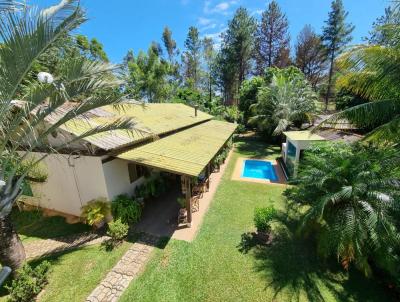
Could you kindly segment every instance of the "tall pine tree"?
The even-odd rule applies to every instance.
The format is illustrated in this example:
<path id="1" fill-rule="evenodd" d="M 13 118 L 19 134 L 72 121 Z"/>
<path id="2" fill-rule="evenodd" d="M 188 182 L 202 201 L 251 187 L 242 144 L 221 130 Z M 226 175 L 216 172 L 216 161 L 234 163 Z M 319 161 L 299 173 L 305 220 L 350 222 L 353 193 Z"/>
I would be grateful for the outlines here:
<path id="1" fill-rule="evenodd" d="M 325 98 L 325 111 L 327 111 L 330 97 L 332 90 L 334 66 L 335 60 L 342 51 L 344 47 L 352 40 L 351 34 L 355 27 L 350 23 L 346 23 L 346 19 L 349 13 L 345 11 L 342 0 L 334 0 L 331 5 L 331 10 L 327 21 L 325 21 L 326 24 L 323 29 L 322 41 L 325 48 L 329 63 L 329 67 L 328 82 L 327 90 Z"/>
<path id="2" fill-rule="evenodd" d="M 170 27 L 166 26 L 163 31 L 162 38 L 163 43 L 168 55 L 169 60 L 171 64 L 173 64 L 175 55 L 177 52 L 177 46 L 176 42 L 172 37 L 172 31 L 168 28 Z"/>
<path id="3" fill-rule="evenodd" d="M 225 102 L 231 104 L 237 101 L 238 91 L 241 84 L 250 72 L 252 56 L 254 49 L 254 33 L 256 30 L 256 20 L 251 16 L 246 8 L 240 7 L 235 13 L 233 19 L 229 21 L 227 31 L 223 34 L 223 38 L 221 50 L 219 57 L 219 63 L 221 66 L 220 74 L 223 79 L 224 84 Z"/>
<path id="4" fill-rule="evenodd" d="M 262 13 L 261 21 L 258 25 L 257 31 L 255 55 L 256 61 L 256 74 L 260 75 L 264 74 L 266 68 L 274 66 L 279 67 L 284 67 L 290 64 L 289 53 L 290 53 L 289 44 L 290 40 L 288 30 L 288 20 L 285 14 L 281 10 L 277 2 L 273 0 L 268 6 L 267 10 Z"/>
<path id="5" fill-rule="evenodd" d="M 205 65 L 205 74 L 206 72 L 205 80 L 205 84 L 208 97 L 208 101 L 211 105 L 212 100 L 213 90 L 213 86 L 215 83 L 212 74 L 213 69 L 216 58 L 216 52 L 214 48 L 214 42 L 212 38 L 206 37 L 203 40 L 203 57 Z"/>
<path id="6" fill-rule="evenodd" d="M 199 36 L 199 32 L 197 28 L 192 26 L 189 29 L 187 37 L 184 43 L 185 49 L 182 58 L 183 65 L 184 71 L 184 77 L 187 85 L 193 87 L 198 88 L 200 76 L 201 58 L 202 42 Z"/>

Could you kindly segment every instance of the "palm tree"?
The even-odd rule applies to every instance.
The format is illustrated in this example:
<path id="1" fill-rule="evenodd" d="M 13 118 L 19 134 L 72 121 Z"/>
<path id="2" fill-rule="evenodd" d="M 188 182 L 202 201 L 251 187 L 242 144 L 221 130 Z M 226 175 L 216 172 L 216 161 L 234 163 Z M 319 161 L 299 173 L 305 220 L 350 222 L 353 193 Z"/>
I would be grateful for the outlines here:
<path id="1" fill-rule="evenodd" d="M 286 74 L 283 70 L 282 72 L 277 72 L 272 75 L 271 84 L 265 87 L 260 88 L 257 97 L 257 103 L 250 106 L 250 110 L 256 114 L 249 119 L 249 123 L 257 125 L 262 130 L 270 132 L 274 135 L 281 135 L 283 131 L 294 125 L 300 127 L 304 121 L 310 121 L 311 114 L 315 112 L 316 108 L 315 104 L 317 97 L 310 84 L 305 80 L 304 76 L 300 71 Z"/>
<path id="2" fill-rule="evenodd" d="M 332 116 L 322 123 L 320 127 L 325 125 L 338 123 L 345 118 L 357 125 L 363 126 L 369 129 L 375 129 L 367 135 L 367 139 L 374 140 L 388 141 L 389 142 L 398 141 L 400 136 L 400 91 L 399 87 L 400 73 L 400 26 L 397 22 L 392 24 L 388 23 L 384 28 L 386 35 L 390 41 L 385 45 L 367 45 L 355 46 L 347 52 L 343 54 L 339 60 L 339 66 L 342 68 L 343 74 L 338 80 L 338 85 L 345 88 L 353 93 L 371 101 L 365 104 L 359 105 L 342 111 Z M 397 1 L 393 9 L 394 21 L 400 15 L 399 2 Z"/>
<path id="3" fill-rule="evenodd" d="M 325 256 L 335 255 L 346 269 L 353 263 L 368 276 L 371 270 L 369 260 L 373 259 L 375 263 L 382 266 L 394 259 L 393 252 L 399 248 L 398 226 L 395 218 L 399 216 L 400 186 L 400 155 L 394 150 L 385 150 L 357 147 L 337 143 L 333 144 L 317 145 L 308 150 L 300 168 L 299 178 L 294 182 L 298 185 L 288 191 L 289 198 L 306 205 L 308 209 L 303 216 L 302 229 L 316 235 L 319 252 Z M 399 265 L 389 265 L 383 268 L 395 268 Z"/>
<path id="4" fill-rule="evenodd" d="M 21 187 L 27 176 L 48 155 L 64 148 L 75 141 L 106 131 L 132 128 L 132 121 L 125 119 L 118 119 L 111 123 L 92 128 L 56 147 L 47 144 L 48 135 L 55 132 L 59 127 L 95 108 L 120 102 L 119 98 L 113 94 L 105 95 L 94 92 L 118 87 L 121 83 L 109 74 L 118 67 L 102 62 L 93 62 L 81 57 L 66 58 L 54 78 L 48 74 L 41 74 L 41 81 L 25 81 L 34 63 L 60 40 L 85 21 L 85 15 L 76 0 L 63 0 L 57 5 L 40 11 L 20 5 L 10 0 L 0 0 L 0 37 L 1 41 L 0 52 L 0 261 L 3 266 L 9 266 L 15 271 L 25 259 L 24 249 L 18 236 L 13 227 L 10 214 L 12 208 L 21 193 Z M 52 125 L 43 127 L 46 120 L 67 102 L 78 98 L 81 102 L 75 106 L 69 106 L 67 111 Z M 45 153 L 42 157 L 32 160 L 32 153 L 35 149 Z M 15 98 L 23 101 L 19 111 L 15 106 Z"/>

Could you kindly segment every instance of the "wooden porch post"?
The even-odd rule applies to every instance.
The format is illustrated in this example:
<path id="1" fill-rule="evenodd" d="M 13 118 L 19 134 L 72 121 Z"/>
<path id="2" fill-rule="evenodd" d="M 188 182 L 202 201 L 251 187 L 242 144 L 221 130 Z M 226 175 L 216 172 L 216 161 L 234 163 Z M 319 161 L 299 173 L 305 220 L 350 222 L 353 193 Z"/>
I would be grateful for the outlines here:
<path id="1" fill-rule="evenodd" d="M 207 176 L 206 174 L 207 179 L 206 184 L 207 192 L 208 192 L 210 187 L 210 183 L 211 167 L 211 163 L 208 163 L 207 166 Z"/>
<path id="2" fill-rule="evenodd" d="M 191 178 L 186 176 L 185 177 L 186 195 L 186 203 L 187 217 L 188 227 L 191 227 L 192 218 L 192 214 L 191 195 Z"/>

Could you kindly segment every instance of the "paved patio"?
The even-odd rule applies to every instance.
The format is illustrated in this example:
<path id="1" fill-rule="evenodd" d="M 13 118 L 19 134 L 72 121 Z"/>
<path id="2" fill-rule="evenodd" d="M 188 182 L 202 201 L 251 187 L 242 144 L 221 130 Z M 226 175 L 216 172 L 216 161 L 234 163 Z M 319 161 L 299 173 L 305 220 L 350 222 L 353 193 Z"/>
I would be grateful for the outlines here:
<path id="1" fill-rule="evenodd" d="M 210 174 L 210 187 L 209 191 L 204 193 L 199 203 L 200 204 L 199 211 L 193 213 L 191 227 L 182 227 L 178 228 L 177 221 L 177 217 L 180 206 L 176 201 L 179 196 L 181 196 L 180 190 L 180 184 L 177 184 L 166 193 L 158 198 L 147 203 L 144 209 L 141 220 L 133 229 L 134 232 L 150 234 L 159 237 L 167 237 L 179 240 L 192 241 L 195 237 L 200 227 L 204 217 L 210 205 L 226 167 L 231 157 L 232 152 L 231 151 L 224 165 L 221 165 L 219 172 Z"/>

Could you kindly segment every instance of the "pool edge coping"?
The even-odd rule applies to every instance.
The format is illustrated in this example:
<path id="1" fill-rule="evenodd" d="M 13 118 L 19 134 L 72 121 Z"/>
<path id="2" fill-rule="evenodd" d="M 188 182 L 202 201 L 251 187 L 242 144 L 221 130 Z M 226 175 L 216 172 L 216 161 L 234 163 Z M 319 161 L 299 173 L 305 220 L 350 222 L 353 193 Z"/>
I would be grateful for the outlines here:
<path id="1" fill-rule="evenodd" d="M 239 157 L 236 161 L 235 165 L 231 178 L 231 180 L 248 182 L 265 184 L 272 185 L 286 186 L 287 184 L 286 180 L 279 164 L 277 160 L 273 159 L 259 158 L 255 158 Z M 277 182 L 273 181 L 254 178 L 242 177 L 242 173 L 241 172 L 243 171 L 244 165 L 245 160 L 256 160 L 270 162 L 272 165 L 278 178 Z"/>

